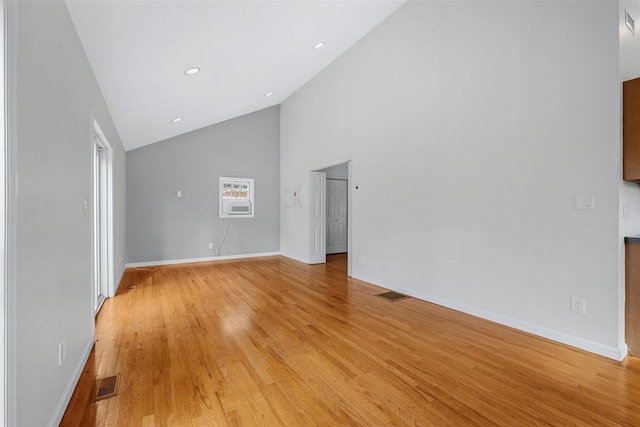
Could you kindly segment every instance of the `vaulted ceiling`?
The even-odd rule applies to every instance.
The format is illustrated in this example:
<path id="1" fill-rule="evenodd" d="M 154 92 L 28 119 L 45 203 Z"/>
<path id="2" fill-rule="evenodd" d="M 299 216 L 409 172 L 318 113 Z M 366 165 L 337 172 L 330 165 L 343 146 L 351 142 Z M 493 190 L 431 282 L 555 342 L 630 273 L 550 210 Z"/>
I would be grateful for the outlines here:
<path id="1" fill-rule="evenodd" d="M 151 0 L 67 0 L 67 6 L 126 151 L 281 103 L 400 6 L 405 0 L 230 0 L 224 1 Z M 184 71 L 196 67 L 201 71 L 189 76 Z M 324 43 L 323 47 L 313 49 L 319 43 Z"/>

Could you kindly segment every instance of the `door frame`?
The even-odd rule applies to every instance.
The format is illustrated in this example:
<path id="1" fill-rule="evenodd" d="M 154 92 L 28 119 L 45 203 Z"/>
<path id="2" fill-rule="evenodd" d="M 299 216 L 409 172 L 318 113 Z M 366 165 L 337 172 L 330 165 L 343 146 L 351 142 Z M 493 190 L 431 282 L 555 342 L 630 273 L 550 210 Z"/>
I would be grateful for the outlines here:
<path id="1" fill-rule="evenodd" d="M 18 192 L 17 181 L 17 104 L 16 100 L 17 84 L 17 2 L 0 0 L 0 19 L 2 23 L 2 31 L 0 31 L 0 45 L 2 49 L 2 124 L 3 146 L 4 152 L 2 178 L 2 197 L 4 201 L 2 211 L 2 229 L 4 245 L 1 259 L 2 267 L 0 294 L 2 316 L 1 335 L 2 343 L 1 362 L 2 366 L 0 398 L 0 424 L 8 426 L 17 425 L 17 383 L 16 379 L 17 363 L 17 289 L 16 282 L 17 260 L 17 196 Z"/>
<path id="2" fill-rule="evenodd" d="M 91 136 L 94 186 L 93 197 L 93 230 L 94 234 L 93 251 L 93 273 L 94 281 L 97 280 L 97 262 L 100 263 L 101 276 L 105 279 L 104 298 L 114 296 L 113 268 L 114 264 L 113 243 L 114 239 L 113 234 L 113 152 L 112 147 L 101 128 L 95 116 L 95 112 L 92 112 L 92 132 Z M 101 155 L 104 159 L 104 174 L 106 178 L 105 186 L 104 203 L 98 203 L 99 192 L 96 186 L 96 181 L 102 168 L 96 167 L 97 159 L 98 143 L 103 149 Z M 100 230 L 96 229 L 99 222 L 98 215 L 102 215 L 106 221 L 105 227 Z M 95 293 L 96 283 L 93 282 L 93 293 L 92 304 L 96 303 L 98 297 Z M 97 212 L 100 205 L 105 212 Z M 101 259 L 96 259 L 99 252 Z M 97 248 L 100 243 L 102 248 Z"/>
<path id="3" fill-rule="evenodd" d="M 354 261 L 355 257 L 353 245 L 354 238 L 356 233 L 354 231 L 355 215 L 353 191 L 354 162 L 351 156 L 321 164 L 309 169 L 307 174 L 309 178 L 308 190 L 311 197 L 312 192 L 311 183 L 311 176 L 312 172 L 318 172 L 331 167 L 347 163 L 348 169 L 347 204 L 347 270 L 347 276 L 352 277 Z M 309 240 L 308 243 L 308 254 L 311 254 L 313 243 L 311 236 L 312 231 L 311 214 L 315 206 L 315 200 L 309 197 L 309 202 L 308 231 Z M 325 200 L 322 201 L 324 207 L 326 204 L 326 191 L 324 195 Z"/>

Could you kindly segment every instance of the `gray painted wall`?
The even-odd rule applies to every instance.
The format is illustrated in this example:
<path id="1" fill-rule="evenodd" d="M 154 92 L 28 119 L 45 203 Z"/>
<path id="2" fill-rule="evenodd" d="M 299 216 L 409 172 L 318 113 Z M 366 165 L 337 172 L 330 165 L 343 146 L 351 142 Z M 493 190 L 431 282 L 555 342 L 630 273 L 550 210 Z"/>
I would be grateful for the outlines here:
<path id="1" fill-rule="evenodd" d="M 207 258 L 214 256 L 208 248 L 209 241 L 216 245 L 224 232 L 226 220 L 218 217 L 218 180 L 220 176 L 250 178 L 255 178 L 255 218 L 230 219 L 227 236 L 219 251 L 221 256 L 279 252 L 279 210 L 280 206 L 279 187 L 279 140 L 279 105 L 127 152 L 127 256 L 131 263 Z M 182 191 L 182 198 L 176 197 L 177 191 Z"/>
<path id="2" fill-rule="evenodd" d="M 93 343 L 94 324 L 92 280 L 92 210 L 82 213 L 83 199 L 92 200 L 92 151 L 91 134 L 92 110 L 114 149 L 115 232 L 114 253 L 124 253 L 125 215 L 125 158 L 124 151 L 64 3 L 60 1 L 14 2 L 18 22 L 10 22 L 9 45 L 17 48 L 15 105 L 9 108 L 15 112 L 16 140 L 10 142 L 17 150 L 17 204 L 15 285 L 16 297 L 16 318 L 11 330 L 15 335 L 16 391 L 8 391 L 16 400 L 16 424 L 22 426 L 42 426 L 57 425 Z M 66 344 L 66 356 L 62 366 L 58 367 L 58 343 L 64 340 Z M 125 266 L 116 257 L 114 277 L 120 278 Z"/>

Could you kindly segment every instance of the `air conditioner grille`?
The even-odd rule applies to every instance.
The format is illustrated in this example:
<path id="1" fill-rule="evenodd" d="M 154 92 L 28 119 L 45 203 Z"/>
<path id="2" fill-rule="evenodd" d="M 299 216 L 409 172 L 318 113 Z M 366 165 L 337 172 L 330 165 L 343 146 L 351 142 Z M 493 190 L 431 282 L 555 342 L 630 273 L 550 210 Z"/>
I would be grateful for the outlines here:
<path id="1" fill-rule="evenodd" d="M 247 201 L 235 201 L 229 204 L 229 215 L 250 215 L 252 212 L 251 206 L 251 202 Z"/>
<path id="2" fill-rule="evenodd" d="M 230 213 L 250 213 L 250 206 L 241 206 L 233 205 L 232 204 Z"/>

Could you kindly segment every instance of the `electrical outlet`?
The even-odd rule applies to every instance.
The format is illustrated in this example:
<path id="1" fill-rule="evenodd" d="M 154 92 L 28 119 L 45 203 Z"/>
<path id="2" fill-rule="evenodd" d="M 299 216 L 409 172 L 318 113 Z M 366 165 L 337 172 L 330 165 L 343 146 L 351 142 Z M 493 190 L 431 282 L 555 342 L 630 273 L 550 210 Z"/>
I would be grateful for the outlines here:
<path id="1" fill-rule="evenodd" d="M 571 310 L 576 313 L 585 314 L 586 312 L 585 302 L 585 298 L 577 297 L 573 296 L 571 300 Z"/>
<path id="2" fill-rule="evenodd" d="M 209 249 L 210 250 L 214 249 L 214 244 L 210 242 L 208 245 Z"/>

